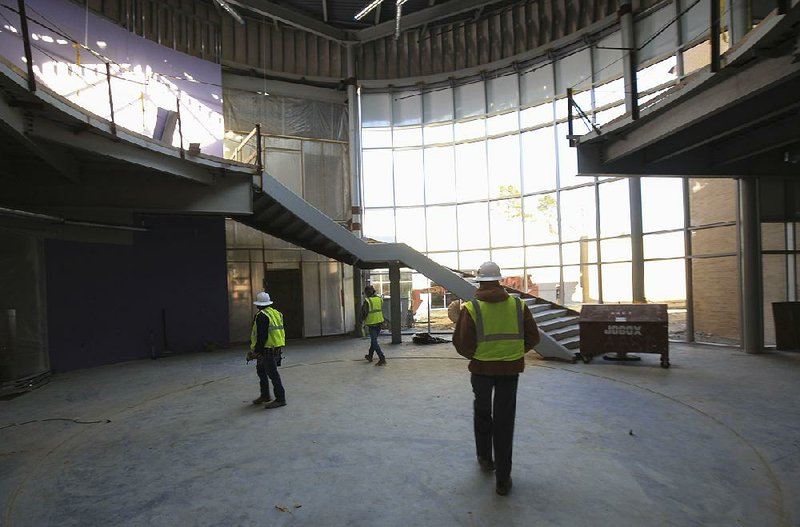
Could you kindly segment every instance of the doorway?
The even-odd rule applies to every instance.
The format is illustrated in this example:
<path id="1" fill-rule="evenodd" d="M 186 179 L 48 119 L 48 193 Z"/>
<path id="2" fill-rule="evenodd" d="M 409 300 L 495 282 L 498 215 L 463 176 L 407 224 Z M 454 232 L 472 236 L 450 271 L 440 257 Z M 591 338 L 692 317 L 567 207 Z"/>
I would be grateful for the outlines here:
<path id="1" fill-rule="evenodd" d="M 287 339 L 303 338 L 304 319 L 302 274 L 300 269 L 285 269 L 283 270 L 266 270 L 264 277 L 264 290 L 268 292 L 277 309 L 284 315 L 284 325 L 285 335 Z"/>

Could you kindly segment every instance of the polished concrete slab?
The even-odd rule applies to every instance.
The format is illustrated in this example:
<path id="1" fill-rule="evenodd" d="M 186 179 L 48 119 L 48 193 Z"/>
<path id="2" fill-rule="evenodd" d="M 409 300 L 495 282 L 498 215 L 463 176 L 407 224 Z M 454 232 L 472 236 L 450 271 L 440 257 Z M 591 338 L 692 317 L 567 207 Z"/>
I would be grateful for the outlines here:
<path id="1" fill-rule="evenodd" d="M 688 526 L 791 526 L 800 524 L 800 389 L 800 354 L 774 352 L 752 357 L 730 348 L 672 344 L 670 370 L 659 368 L 657 355 L 645 355 L 639 364 L 618 364 L 596 359 L 592 364 L 547 362 L 530 357 L 519 387 L 512 492 L 507 498 L 495 495 L 493 476 L 477 469 L 471 425 L 471 394 L 466 364 L 449 345 L 385 344 L 389 365 L 379 368 L 361 359 L 368 344 L 365 339 L 329 338 L 290 343 L 282 370 L 289 406 L 268 411 L 248 403 L 258 394 L 254 364 L 245 365 L 243 348 L 120 364 L 54 376 L 47 386 L 0 404 L 0 524 L 7 526 L 82 525 L 363 525 Z"/>

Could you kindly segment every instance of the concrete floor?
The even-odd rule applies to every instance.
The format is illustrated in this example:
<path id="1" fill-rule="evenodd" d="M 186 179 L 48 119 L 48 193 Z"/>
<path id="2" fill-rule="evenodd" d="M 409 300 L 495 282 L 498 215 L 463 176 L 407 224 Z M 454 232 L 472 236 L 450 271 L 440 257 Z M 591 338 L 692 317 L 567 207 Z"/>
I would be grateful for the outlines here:
<path id="1" fill-rule="evenodd" d="M 656 355 L 644 355 L 638 364 L 609 363 L 599 358 L 589 365 L 546 362 L 530 357 L 519 387 L 512 492 L 507 498 L 495 495 L 493 476 L 477 470 L 471 426 L 471 394 L 466 364 L 448 344 L 426 346 L 385 344 L 389 365 L 381 369 L 363 361 L 366 339 L 332 338 L 290 343 L 282 370 L 289 406 L 271 411 L 248 404 L 258 394 L 254 364 L 245 365 L 243 348 L 121 364 L 54 376 L 47 386 L 0 404 L 0 526 L 127 525 L 145 526 L 226 525 L 421 526 L 425 525 L 626 526 L 800 526 L 800 354 L 777 352 L 752 357 L 733 349 L 672 344 L 671 370 L 660 369 Z"/>

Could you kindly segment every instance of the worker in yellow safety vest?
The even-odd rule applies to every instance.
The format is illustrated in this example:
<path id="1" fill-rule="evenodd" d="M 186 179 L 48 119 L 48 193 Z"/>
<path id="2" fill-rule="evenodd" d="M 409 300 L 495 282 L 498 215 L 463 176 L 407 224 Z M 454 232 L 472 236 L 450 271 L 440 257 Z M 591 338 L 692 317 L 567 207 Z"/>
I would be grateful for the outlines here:
<path id="1" fill-rule="evenodd" d="M 362 316 L 363 324 L 367 326 L 370 337 L 370 346 L 365 358 L 368 362 L 373 362 L 373 353 L 377 353 L 379 359 L 375 366 L 382 366 L 386 364 L 385 356 L 378 342 L 378 338 L 384 318 L 383 313 L 383 301 L 382 297 L 377 295 L 373 286 L 367 285 L 364 289 L 364 293 L 365 297 L 361 312 Z"/>
<path id="2" fill-rule="evenodd" d="M 254 303 L 259 309 L 254 318 L 251 334 L 250 351 L 247 361 L 256 358 L 256 369 L 260 383 L 260 395 L 257 399 L 253 400 L 253 404 L 264 404 L 265 408 L 276 408 L 286 406 L 285 390 L 278 369 L 282 359 L 282 349 L 285 344 L 285 336 L 283 314 L 272 306 L 273 302 L 267 292 L 259 292 Z M 271 380 L 275 396 L 275 401 L 270 397 L 269 382 Z"/>
<path id="3" fill-rule="evenodd" d="M 537 326 L 529 309 L 519 298 L 511 297 L 499 282 L 502 278 L 499 266 L 493 262 L 486 262 L 480 266 L 476 280 L 479 284 L 474 300 L 464 303 L 454 331 L 453 343 L 458 353 L 470 360 L 469 368 L 474 396 L 474 431 L 477 457 L 480 468 L 487 471 L 495 470 L 496 492 L 501 495 L 508 495 L 512 485 L 511 472 L 516 400 L 519 374 L 524 370 L 524 354 L 535 346 L 540 340 Z"/>

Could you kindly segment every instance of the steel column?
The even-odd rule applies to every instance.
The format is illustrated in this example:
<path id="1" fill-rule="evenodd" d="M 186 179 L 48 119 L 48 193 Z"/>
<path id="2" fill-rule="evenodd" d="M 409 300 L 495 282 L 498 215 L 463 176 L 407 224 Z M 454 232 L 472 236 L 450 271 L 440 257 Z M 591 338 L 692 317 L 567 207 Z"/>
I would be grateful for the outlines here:
<path id="1" fill-rule="evenodd" d="M 733 0 L 730 4 L 728 11 L 727 18 L 731 46 L 735 45 L 741 41 L 750 29 L 751 22 L 750 17 L 750 6 L 748 0 Z"/>
<path id="2" fill-rule="evenodd" d="M 758 203 L 758 180 L 754 178 L 742 178 L 738 180 L 739 198 L 741 262 L 741 295 L 742 317 L 742 348 L 747 353 L 755 354 L 763 352 L 763 324 L 762 309 L 763 297 L 761 283 L 762 278 L 761 267 L 760 236 L 759 237 L 760 225 Z"/>
<path id="3" fill-rule="evenodd" d="M 709 35 L 711 47 L 710 72 L 718 72 L 721 66 L 720 59 L 720 32 L 721 28 L 720 19 L 721 15 L 720 0 L 710 0 L 710 31 Z"/>
<path id="4" fill-rule="evenodd" d="M 390 291 L 391 334 L 392 340 L 392 344 L 398 344 L 402 342 L 401 331 L 401 308 L 400 297 L 401 293 L 400 288 L 400 264 L 397 262 L 389 265 Z"/>
<path id="5" fill-rule="evenodd" d="M 34 71 L 31 45 L 30 40 L 30 35 L 28 27 L 28 19 L 26 13 L 26 9 L 24 0 L 18 0 L 18 6 L 20 18 L 22 36 L 28 76 L 27 81 L 28 89 L 32 92 L 36 91 L 36 83 Z"/>
<path id="6" fill-rule="evenodd" d="M 355 236 L 360 236 L 362 229 L 361 167 L 360 126 L 360 109 L 357 86 L 357 65 L 355 47 L 351 43 L 346 49 L 347 57 L 347 74 L 348 78 L 347 91 L 347 96 L 349 127 L 349 145 L 351 204 L 351 230 Z M 360 299 L 362 292 L 362 272 L 354 269 L 353 281 L 354 299 Z M 355 320 L 360 320 L 359 304 L 354 302 Z M 361 332 L 361 326 L 357 324 L 356 333 Z"/>
<path id="7" fill-rule="evenodd" d="M 631 177 L 629 180 L 629 191 L 631 234 L 632 266 L 632 298 L 633 302 L 645 302 L 644 279 L 643 231 L 642 218 L 641 181 L 640 177 Z"/>
<path id="8" fill-rule="evenodd" d="M 622 46 L 626 54 L 623 63 L 623 72 L 625 88 L 625 100 L 626 112 L 630 113 L 632 119 L 636 120 L 639 116 L 637 79 L 636 73 L 637 73 L 638 62 L 633 14 L 633 8 L 630 0 L 621 0 L 618 12 L 620 22 Z"/>

